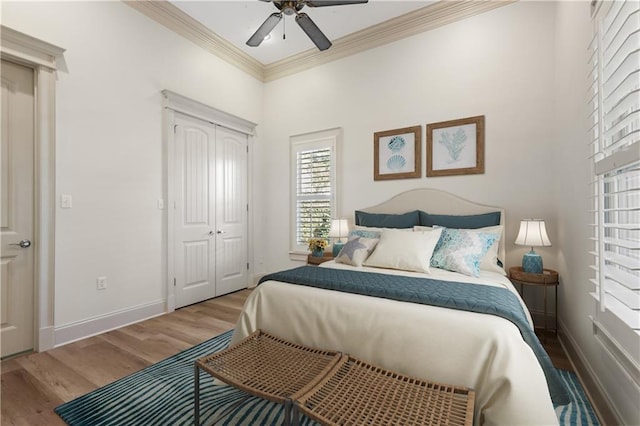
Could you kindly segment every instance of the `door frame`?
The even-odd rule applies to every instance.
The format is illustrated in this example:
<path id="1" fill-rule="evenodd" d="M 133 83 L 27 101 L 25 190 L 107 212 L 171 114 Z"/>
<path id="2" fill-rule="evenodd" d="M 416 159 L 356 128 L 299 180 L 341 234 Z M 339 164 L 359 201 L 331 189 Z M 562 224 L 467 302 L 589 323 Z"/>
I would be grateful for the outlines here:
<path id="1" fill-rule="evenodd" d="M 175 156 L 174 131 L 176 114 L 181 114 L 236 131 L 247 135 L 248 156 L 247 161 L 247 197 L 249 204 L 252 199 L 252 151 L 251 147 L 255 136 L 255 128 L 257 124 L 225 112 L 168 90 L 162 90 L 163 100 L 163 149 L 166 160 L 163 186 L 166 196 L 165 235 L 163 235 L 165 251 L 166 266 L 163 279 L 166 283 L 166 311 L 171 312 L 175 310 L 175 259 L 174 252 L 175 248 L 174 225 L 175 216 L 174 212 L 175 194 L 174 186 L 176 181 L 176 177 L 174 168 Z M 254 266 L 253 253 L 249 248 L 253 246 L 253 209 L 249 208 L 247 219 L 247 252 L 249 265 L 248 276 L 248 286 L 252 283 Z"/>
<path id="2" fill-rule="evenodd" d="M 0 24 L 0 58 L 34 69 L 34 75 L 34 192 L 34 316 L 34 351 L 42 351 L 53 348 L 55 344 L 54 327 L 55 257 L 55 208 L 56 204 L 55 183 L 55 91 L 57 70 L 65 70 L 63 54 L 65 49 L 59 47 Z"/>

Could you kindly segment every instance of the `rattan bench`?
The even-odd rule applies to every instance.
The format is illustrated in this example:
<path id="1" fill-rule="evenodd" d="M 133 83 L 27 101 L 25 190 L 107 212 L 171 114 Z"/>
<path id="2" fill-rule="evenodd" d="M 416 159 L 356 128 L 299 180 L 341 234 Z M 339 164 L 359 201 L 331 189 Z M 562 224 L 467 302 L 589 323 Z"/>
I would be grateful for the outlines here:
<path id="1" fill-rule="evenodd" d="M 325 425 L 472 425 L 475 395 L 474 391 L 468 388 L 436 383 L 399 374 L 367 363 L 354 357 L 343 355 L 339 363 L 335 365 L 329 373 L 311 388 L 307 387 L 292 397 L 298 411 Z"/>
<path id="2" fill-rule="evenodd" d="M 194 423 L 200 425 L 200 370 L 204 371 L 226 383 L 253 395 L 285 405 L 285 425 L 290 425 L 292 405 L 295 405 L 294 425 L 298 423 L 298 411 L 325 425 L 472 425 L 475 392 L 468 388 L 436 383 L 399 374 L 367 363 L 356 358 L 333 351 L 320 350 L 292 343 L 259 330 L 236 345 L 224 350 L 197 360 L 195 364 Z"/>
<path id="3" fill-rule="evenodd" d="M 201 370 L 226 383 L 253 395 L 285 405 L 285 424 L 290 424 L 291 412 L 291 396 L 311 383 L 317 383 L 320 378 L 324 377 L 341 358 L 341 353 L 334 351 L 320 350 L 293 343 L 258 330 L 237 344 L 224 350 L 196 360 L 195 367 L 194 417 L 195 424 L 200 424 L 200 386 L 199 379 Z"/>

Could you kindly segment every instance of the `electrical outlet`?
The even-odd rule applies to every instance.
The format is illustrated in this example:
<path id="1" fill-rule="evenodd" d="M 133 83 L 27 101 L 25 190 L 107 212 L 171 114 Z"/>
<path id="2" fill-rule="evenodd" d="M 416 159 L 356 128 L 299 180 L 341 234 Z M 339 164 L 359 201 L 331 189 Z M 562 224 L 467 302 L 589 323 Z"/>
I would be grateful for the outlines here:
<path id="1" fill-rule="evenodd" d="M 97 290 L 106 290 L 107 288 L 107 278 L 103 276 L 99 277 L 98 277 L 96 282 L 97 284 Z"/>

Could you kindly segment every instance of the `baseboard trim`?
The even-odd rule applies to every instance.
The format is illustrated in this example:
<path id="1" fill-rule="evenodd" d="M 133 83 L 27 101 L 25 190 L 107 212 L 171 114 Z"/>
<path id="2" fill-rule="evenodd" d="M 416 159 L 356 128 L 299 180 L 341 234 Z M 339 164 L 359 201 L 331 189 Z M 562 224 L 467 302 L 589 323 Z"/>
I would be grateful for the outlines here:
<path id="1" fill-rule="evenodd" d="M 45 327 L 41 327 L 39 330 L 38 339 L 38 344 L 36 350 L 39 352 L 45 351 L 51 349 L 55 346 L 55 328 L 52 326 Z"/>
<path id="2" fill-rule="evenodd" d="M 55 328 L 55 347 L 61 346 L 69 343 L 99 334 L 160 315 L 165 314 L 166 300 L 163 299 L 149 303 L 135 306 L 85 320 L 61 326 Z"/>
<path id="3" fill-rule="evenodd" d="M 603 390 L 603 387 L 583 353 L 572 336 L 566 332 L 566 329 L 560 320 L 559 325 L 558 338 L 573 367 L 584 390 L 601 424 L 606 425 L 623 424 L 620 420 Z"/>

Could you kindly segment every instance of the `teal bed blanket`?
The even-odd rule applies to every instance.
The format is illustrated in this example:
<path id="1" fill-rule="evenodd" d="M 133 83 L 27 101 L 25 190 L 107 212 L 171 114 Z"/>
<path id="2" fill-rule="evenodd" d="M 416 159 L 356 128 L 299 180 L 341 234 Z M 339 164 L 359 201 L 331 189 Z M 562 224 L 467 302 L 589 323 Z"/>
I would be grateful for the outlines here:
<path id="1" fill-rule="evenodd" d="M 508 289 L 484 285 L 471 285 L 467 283 L 444 281 L 435 279 L 412 277 L 309 266 L 305 266 L 270 274 L 261 278 L 260 283 L 271 280 L 357 294 L 460 310 L 493 315 L 507 319 L 517 326 L 525 342 L 531 347 L 543 370 L 554 405 L 564 405 L 569 403 L 569 396 L 564 384 L 553 366 L 549 357 L 529 324 L 519 299 Z"/>

